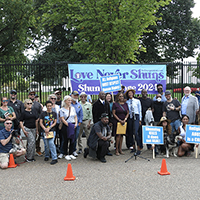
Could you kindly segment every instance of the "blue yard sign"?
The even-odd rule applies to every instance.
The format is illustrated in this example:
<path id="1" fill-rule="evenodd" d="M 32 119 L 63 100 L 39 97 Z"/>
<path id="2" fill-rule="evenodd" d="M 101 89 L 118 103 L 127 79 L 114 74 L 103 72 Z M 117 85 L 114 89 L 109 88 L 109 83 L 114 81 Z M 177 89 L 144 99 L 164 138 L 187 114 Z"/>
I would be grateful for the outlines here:
<path id="1" fill-rule="evenodd" d="M 163 141 L 163 127 L 155 126 L 142 126 L 143 134 L 143 144 L 161 144 L 165 143 Z"/>
<path id="2" fill-rule="evenodd" d="M 189 143 L 200 143 L 200 126 L 198 125 L 186 125 L 186 142 Z"/>
<path id="3" fill-rule="evenodd" d="M 100 81 L 101 91 L 105 91 L 103 92 L 107 93 L 121 90 L 121 85 L 120 76 L 117 74 L 113 75 L 105 76 L 100 77 Z"/>

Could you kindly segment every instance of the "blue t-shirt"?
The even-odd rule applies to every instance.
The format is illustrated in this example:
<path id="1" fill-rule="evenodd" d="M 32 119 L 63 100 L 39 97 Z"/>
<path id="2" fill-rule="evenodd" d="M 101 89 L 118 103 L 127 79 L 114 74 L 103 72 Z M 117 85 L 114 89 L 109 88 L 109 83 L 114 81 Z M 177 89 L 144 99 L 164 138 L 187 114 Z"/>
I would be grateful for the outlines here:
<path id="1" fill-rule="evenodd" d="M 3 146 L 1 142 L 0 143 L 0 153 L 9 153 L 9 152 L 12 147 L 12 137 L 9 142 L 4 146 Z M 3 140 L 7 139 L 10 135 L 11 131 L 8 132 L 5 128 L 1 130 L 0 133 L 0 141 L 2 140 Z"/>
<path id="2" fill-rule="evenodd" d="M 196 91 L 195 94 L 195 96 L 199 99 L 197 100 L 200 101 L 200 96 L 198 95 L 196 95 L 196 94 L 200 94 L 200 91 Z"/>

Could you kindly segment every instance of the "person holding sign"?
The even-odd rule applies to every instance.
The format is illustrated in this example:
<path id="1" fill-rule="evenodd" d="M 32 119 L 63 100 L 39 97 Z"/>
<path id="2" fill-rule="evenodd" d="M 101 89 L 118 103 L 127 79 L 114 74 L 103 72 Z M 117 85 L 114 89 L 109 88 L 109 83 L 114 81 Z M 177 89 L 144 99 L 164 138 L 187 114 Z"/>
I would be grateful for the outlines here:
<path id="1" fill-rule="evenodd" d="M 134 152 L 136 151 L 135 146 L 135 142 L 133 136 L 134 135 L 137 142 L 137 152 L 138 156 L 140 154 L 143 147 L 142 142 L 142 136 L 138 134 L 139 125 L 141 125 L 142 116 L 141 105 L 140 101 L 139 100 L 134 98 L 135 90 L 131 89 L 130 89 L 126 91 L 125 95 L 127 98 L 127 99 L 126 103 L 128 104 L 129 112 L 129 116 L 127 120 L 127 131 L 126 144 L 127 148 L 131 149 L 132 151 L 130 152 Z"/>
<path id="2" fill-rule="evenodd" d="M 51 152 L 52 160 L 50 164 L 55 164 L 59 161 L 57 161 L 57 156 L 56 147 L 54 143 L 54 139 L 56 134 L 55 129 L 55 128 L 57 121 L 57 113 L 52 111 L 52 109 L 53 103 L 50 101 L 46 101 L 45 105 L 47 110 L 41 113 L 40 118 L 40 125 L 43 130 L 42 135 L 43 133 L 43 138 L 45 149 L 45 156 L 44 161 L 48 161 L 50 156 L 49 153 L 49 149 Z"/>
<path id="3" fill-rule="evenodd" d="M 124 96 L 122 92 L 121 92 L 117 94 L 116 99 L 116 103 L 113 104 L 112 112 L 113 114 L 113 126 L 112 135 L 115 136 L 116 144 L 116 155 L 118 156 L 121 154 L 125 154 L 122 152 L 122 148 L 123 134 L 125 134 L 126 132 L 126 128 L 127 122 L 126 122 L 129 115 L 129 111 L 127 103 L 124 102 Z M 124 133 L 123 133 L 120 131 L 119 130 L 119 126 L 123 126 L 122 132 L 124 128 Z"/>
<path id="4" fill-rule="evenodd" d="M 179 141 L 180 145 L 178 149 L 178 151 L 177 155 L 180 157 L 185 156 L 183 155 L 189 156 L 194 149 L 194 144 L 192 144 L 186 143 L 185 139 L 187 138 L 185 138 L 186 134 L 186 125 L 187 125 L 189 121 L 189 117 L 186 115 L 182 115 L 181 122 L 182 120 L 182 124 L 178 129 L 178 133 L 179 131 L 180 136 L 182 136 L 182 139 Z"/>

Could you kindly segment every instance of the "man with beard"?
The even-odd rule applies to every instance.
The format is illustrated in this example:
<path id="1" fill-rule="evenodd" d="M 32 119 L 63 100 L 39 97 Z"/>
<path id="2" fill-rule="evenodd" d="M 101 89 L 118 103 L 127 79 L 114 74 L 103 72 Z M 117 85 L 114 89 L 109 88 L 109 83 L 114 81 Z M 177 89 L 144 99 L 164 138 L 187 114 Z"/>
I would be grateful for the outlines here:
<path id="1" fill-rule="evenodd" d="M 74 149 L 73 154 L 76 158 L 78 155 L 76 152 L 76 147 L 78 136 L 79 136 L 80 126 L 82 122 L 83 118 L 83 110 L 81 104 L 78 102 L 79 94 L 77 91 L 73 91 L 71 94 L 72 101 L 71 106 L 73 106 L 75 108 L 77 116 L 78 124 L 75 130 L 75 136 Z"/>
<path id="2" fill-rule="evenodd" d="M 20 134 L 19 120 L 21 116 L 21 114 L 24 110 L 24 105 L 22 101 L 21 103 L 21 101 L 17 99 L 17 91 L 15 90 L 11 90 L 10 93 L 10 99 L 8 101 L 8 106 L 12 107 L 13 108 L 16 115 L 16 119 L 14 121 L 14 128 L 16 131 L 17 129 Z"/>
<path id="3" fill-rule="evenodd" d="M 42 108 L 40 103 L 35 101 L 34 98 L 35 100 L 35 93 L 36 95 L 35 91 L 30 91 L 28 97 L 28 98 L 32 100 L 33 104 L 32 105 L 32 109 L 38 117 L 39 115 L 40 117 L 41 111 L 42 113 Z M 36 138 L 36 155 L 38 156 L 42 156 L 40 144 L 40 128 L 39 130 L 39 134 Z"/>
<path id="4" fill-rule="evenodd" d="M 105 155 L 107 154 L 107 150 L 109 146 L 109 142 L 111 138 L 111 132 L 110 128 L 108 124 L 109 122 L 109 118 L 107 113 L 102 113 L 100 119 L 101 120 L 96 123 L 95 123 L 91 130 L 90 135 L 87 142 L 89 149 L 87 148 L 84 149 L 84 157 L 86 158 L 88 154 L 95 159 L 96 158 L 98 158 L 101 162 L 106 163 Z"/>
<path id="5" fill-rule="evenodd" d="M 165 102 L 167 100 L 165 96 L 165 93 L 163 91 L 163 85 L 162 84 L 158 84 L 157 86 L 157 90 L 160 95 L 161 93 L 161 102 Z M 156 96 L 154 96 L 153 101 L 156 101 Z"/>
<path id="6" fill-rule="evenodd" d="M 191 88 L 188 86 L 187 85 L 184 89 L 184 92 L 185 96 L 183 96 L 181 106 L 181 114 L 183 115 L 187 115 L 189 117 L 189 121 L 188 124 L 195 124 L 196 115 L 199 110 L 198 100 L 195 96 L 191 95 Z"/>
<path id="7" fill-rule="evenodd" d="M 172 99 L 171 94 L 171 92 L 170 91 L 166 91 L 165 94 L 165 96 L 167 100 L 168 101 L 164 102 L 163 107 L 163 116 L 170 120 L 171 123 L 170 124 L 172 128 L 172 134 L 175 130 L 176 132 L 181 124 L 179 111 L 180 111 L 181 106 L 180 102 L 176 99 Z"/>

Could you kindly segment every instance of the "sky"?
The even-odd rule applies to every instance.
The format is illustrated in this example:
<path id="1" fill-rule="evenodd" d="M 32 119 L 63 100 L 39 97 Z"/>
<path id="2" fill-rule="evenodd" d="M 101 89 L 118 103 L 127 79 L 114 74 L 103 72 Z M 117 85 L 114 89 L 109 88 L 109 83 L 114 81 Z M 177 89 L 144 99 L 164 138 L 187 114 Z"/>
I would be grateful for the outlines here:
<path id="1" fill-rule="evenodd" d="M 194 0 L 195 4 L 194 8 L 192 9 L 193 15 L 191 15 L 195 18 L 200 18 L 200 0 Z M 28 58 L 29 57 L 31 60 L 32 58 L 32 57 L 36 52 L 30 49 L 31 50 L 26 51 L 25 54 L 29 54 Z M 189 62 L 189 61 L 194 62 L 196 62 L 196 57 L 198 56 L 195 56 L 195 58 L 191 57 L 184 59 L 184 61 Z M 198 49 L 194 51 L 197 53 L 200 53 L 200 49 Z"/>

